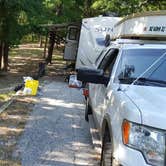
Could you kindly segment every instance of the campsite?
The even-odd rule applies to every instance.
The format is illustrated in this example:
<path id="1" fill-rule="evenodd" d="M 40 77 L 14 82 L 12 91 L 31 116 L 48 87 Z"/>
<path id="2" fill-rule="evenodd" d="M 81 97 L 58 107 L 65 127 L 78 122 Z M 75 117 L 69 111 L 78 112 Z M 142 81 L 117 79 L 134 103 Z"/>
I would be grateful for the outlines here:
<path id="1" fill-rule="evenodd" d="M 48 0 L 12 1 L 0 0 L 0 166 L 165 166 L 166 160 L 166 134 L 165 116 L 166 90 L 166 5 L 164 0 L 159 1 L 139 0 L 132 1 L 112 0 L 87 0 L 83 1 L 71 0 Z"/>

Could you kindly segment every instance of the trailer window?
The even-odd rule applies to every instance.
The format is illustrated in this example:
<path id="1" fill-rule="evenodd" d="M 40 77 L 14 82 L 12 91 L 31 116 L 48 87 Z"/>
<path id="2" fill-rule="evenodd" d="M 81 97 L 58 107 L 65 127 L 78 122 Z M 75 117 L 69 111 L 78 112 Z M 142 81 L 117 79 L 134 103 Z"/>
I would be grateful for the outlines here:
<path id="1" fill-rule="evenodd" d="M 100 46 L 105 46 L 105 42 L 104 38 L 96 38 L 96 43 Z"/>
<path id="2" fill-rule="evenodd" d="M 77 28 L 70 28 L 69 31 L 69 38 L 68 36 L 69 40 L 78 40 L 78 38 L 79 32 Z"/>

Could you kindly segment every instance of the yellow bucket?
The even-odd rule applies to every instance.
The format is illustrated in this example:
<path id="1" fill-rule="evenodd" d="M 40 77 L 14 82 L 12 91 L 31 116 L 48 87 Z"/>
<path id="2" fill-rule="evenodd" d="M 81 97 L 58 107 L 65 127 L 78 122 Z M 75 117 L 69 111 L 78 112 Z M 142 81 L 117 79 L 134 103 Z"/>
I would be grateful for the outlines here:
<path id="1" fill-rule="evenodd" d="M 28 88 L 29 88 L 33 91 L 31 91 L 31 95 L 36 95 L 37 93 L 38 88 L 39 84 L 39 81 L 37 80 L 27 80 L 25 83 L 25 87 Z"/>

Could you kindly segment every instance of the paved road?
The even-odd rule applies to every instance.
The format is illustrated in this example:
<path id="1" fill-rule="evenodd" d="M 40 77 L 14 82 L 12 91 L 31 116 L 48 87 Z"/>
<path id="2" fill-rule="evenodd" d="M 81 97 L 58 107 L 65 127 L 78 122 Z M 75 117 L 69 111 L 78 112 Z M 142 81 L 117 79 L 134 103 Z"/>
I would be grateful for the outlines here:
<path id="1" fill-rule="evenodd" d="M 93 166 L 97 166 L 98 161 L 94 150 L 92 145 L 91 138 L 88 125 L 84 120 L 84 100 L 81 95 L 81 91 L 74 89 L 69 89 L 66 83 L 60 82 L 53 82 L 46 85 L 43 89 L 43 94 L 40 98 L 40 102 L 34 107 L 34 109 L 26 126 L 25 131 L 20 140 L 18 147 L 18 151 L 20 151 L 20 156 L 22 160 L 22 166 Z"/>

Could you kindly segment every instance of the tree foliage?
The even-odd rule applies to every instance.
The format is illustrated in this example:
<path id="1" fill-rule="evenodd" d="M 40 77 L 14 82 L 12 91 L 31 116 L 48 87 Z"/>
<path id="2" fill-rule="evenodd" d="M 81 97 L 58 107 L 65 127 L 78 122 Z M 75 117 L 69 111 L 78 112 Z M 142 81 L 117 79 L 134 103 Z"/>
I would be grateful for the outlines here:
<path id="1" fill-rule="evenodd" d="M 90 17 L 109 12 L 112 13 L 116 13 L 120 16 L 122 16 L 133 13 L 149 10 L 162 10 L 166 9 L 166 1 L 164 0 L 106 0 L 0 0 L 0 40 L 6 40 L 13 44 L 18 42 L 23 35 L 33 32 L 33 33 L 37 33 L 41 31 L 38 25 L 43 24 L 47 24 L 67 22 L 80 21 L 84 17 Z"/>
<path id="2" fill-rule="evenodd" d="M 166 8 L 166 1 L 164 0 L 124 0 L 126 1 L 122 0 L 95 0 L 92 5 L 91 8 L 95 10 L 96 13 L 102 13 L 107 12 L 116 13 L 120 16 L 128 15 L 128 14 L 140 12 L 144 11 L 159 10 L 165 10 Z"/>
<path id="3" fill-rule="evenodd" d="M 128 15 L 129 14 L 149 10 L 166 10 L 166 1 L 164 0 L 105 0 L 0 0 L 0 66 L 2 57 L 7 55 L 3 54 L 9 49 L 3 50 L 4 46 L 2 45 L 10 46 L 19 43 L 21 38 L 25 35 L 31 33 L 39 34 L 40 32 L 46 33 L 39 25 L 44 24 L 51 24 L 56 23 L 80 21 L 84 17 L 89 17 L 94 16 L 105 13 L 115 13 L 120 16 Z"/>
<path id="4" fill-rule="evenodd" d="M 21 1 L 17 0 L 9 1 L 11 0 L 0 0 L 0 40 L 3 41 L 9 42 L 13 42 L 13 40 L 17 39 L 17 38 L 19 35 L 19 29 L 20 27 L 17 20 L 19 15 L 19 12 L 21 8 Z"/>

